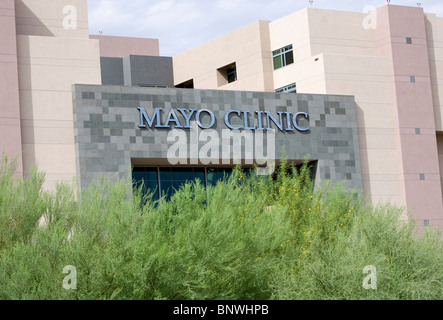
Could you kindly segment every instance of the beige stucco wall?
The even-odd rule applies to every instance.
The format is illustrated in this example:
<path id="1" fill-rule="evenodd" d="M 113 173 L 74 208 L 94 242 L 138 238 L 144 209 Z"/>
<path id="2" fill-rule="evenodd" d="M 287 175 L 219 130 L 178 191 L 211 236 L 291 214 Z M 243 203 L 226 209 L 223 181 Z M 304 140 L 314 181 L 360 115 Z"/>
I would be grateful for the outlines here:
<path id="1" fill-rule="evenodd" d="M 94 35 L 90 35 L 90 39 L 95 39 L 99 40 L 100 52 L 100 57 L 118 57 L 122 58 L 131 55 L 135 55 L 160 56 L 159 39 L 143 38 L 122 37 L 112 36 Z"/>
<path id="2" fill-rule="evenodd" d="M 193 79 L 195 88 L 206 89 L 241 90 L 266 91 L 273 90 L 272 63 L 272 54 L 270 50 L 268 21 L 258 21 L 230 33 L 193 49 L 173 57 L 174 71 L 174 81 L 176 85 L 184 82 Z M 217 70 L 234 62 L 236 62 L 238 81 L 221 86 L 218 85 Z"/>
<path id="3" fill-rule="evenodd" d="M 254 52 L 248 47 L 246 56 L 243 43 L 246 38 L 257 39 L 263 38 L 270 42 L 270 52 L 262 54 L 264 58 L 269 57 L 272 71 L 272 51 L 291 44 L 294 48 L 294 64 L 266 73 L 273 79 L 274 87 L 264 87 L 269 92 L 295 82 L 299 93 L 314 93 L 354 95 L 357 103 L 357 117 L 364 189 L 375 203 L 389 201 L 398 205 L 417 208 L 421 219 L 434 219 L 438 225 L 440 217 L 438 213 L 429 213 L 442 206 L 432 190 L 439 189 L 434 184 L 435 176 L 439 174 L 439 169 L 435 167 L 436 154 L 435 131 L 443 131 L 443 111 L 441 105 L 443 92 L 443 19 L 431 14 L 425 15 L 427 40 L 423 33 L 423 9 L 397 6 L 384 6 L 371 13 L 349 12 L 307 8 L 267 24 L 269 32 L 250 25 L 180 55 L 174 61 L 176 84 L 194 78 L 195 88 L 216 89 L 215 71 L 222 63 L 212 63 L 212 57 L 217 61 L 223 56 L 230 57 L 226 63 L 250 60 Z M 426 82 L 431 81 L 434 112 L 418 118 L 412 116 L 420 101 L 428 105 L 429 91 Z M 241 82 L 241 89 L 252 90 L 260 89 L 256 81 Z M 412 37 L 414 44 L 406 46 L 406 36 Z M 229 43 L 241 49 L 241 54 L 235 48 L 223 49 Z M 427 194 L 415 197 L 425 188 L 432 188 Z M 409 84 L 410 75 L 416 75 L 416 84 Z M 419 181 L 419 173 L 426 173 L 426 181 Z M 402 16 L 410 16 L 412 20 L 406 24 Z M 420 128 L 422 134 L 416 135 L 415 128 Z M 427 43 L 429 58 L 423 48 Z M 207 75 L 207 81 L 200 81 L 203 75 Z M 193 60 L 198 60 L 197 72 Z M 424 99 L 419 99 L 421 87 Z M 212 56 L 205 59 L 205 53 Z M 367 20 L 372 13 L 372 20 Z M 413 91 L 417 96 L 410 96 Z M 363 26 L 364 21 L 370 25 Z"/>
<path id="4" fill-rule="evenodd" d="M 18 1 L 18 7 L 19 11 L 17 21 L 19 32 L 17 39 L 21 118 L 24 167 L 24 174 L 29 173 L 34 165 L 46 173 L 45 188 L 52 190 L 58 181 L 66 181 L 71 182 L 76 175 L 72 97 L 72 85 L 77 83 L 92 84 L 101 84 L 99 45 L 99 40 L 90 40 L 87 28 L 87 15 L 86 0 L 70 1 L 44 1 Z M 65 4 L 74 4 L 77 8 L 77 12 L 79 19 L 79 29 L 65 29 L 63 25 L 64 14 L 63 9 Z M 35 29 L 31 26 L 35 23 L 45 25 Z M 35 18 L 22 18 L 26 16 Z M 48 29 L 52 35 L 47 34 Z"/>
<path id="5" fill-rule="evenodd" d="M 89 36 L 88 18 L 87 1 L 83 0 L 15 0 L 16 16 L 17 34 L 22 35 L 31 35 L 57 37 L 86 38 Z M 77 17 L 75 25 L 76 29 L 65 28 L 65 26 L 74 26 L 70 20 L 76 16 Z M 64 20 L 66 23 L 64 26 Z"/>
<path id="6" fill-rule="evenodd" d="M 296 81 L 298 92 L 354 95 L 357 103 L 357 117 L 364 189 L 371 197 L 374 202 L 387 201 L 402 205 L 405 203 L 401 174 L 398 163 L 401 161 L 397 141 L 398 132 L 395 128 L 394 90 L 389 56 L 379 54 L 376 44 L 376 37 L 374 29 L 363 29 L 363 20 L 367 14 L 359 13 L 317 9 L 308 8 L 270 23 L 272 49 L 293 43 L 295 63 L 274 72 L 275 89 Z M 296 30 L 289 33 L 284 30 Z M 387 157 L 393 161 L 386 161 Z"/>
<path id="7" fill-rule="evenodd" d="M 340 12 L 325 10 L 308 9 L 312 54 L 327 52 L 323 56 L 325 68 L 326 94 L 353 94 L 357 102 L 359 135 L 364 189 L 371 197 L 374 203 L 387 200 L 410 209 L 421 225 L 427 220 L 436 225 L 442 224 L 441 186 L 436 184 L 435 178 L 440 176 L 435 138 L 435 123 L 441 123 L 441 117 L 433 118 L 431 95 L 433 97 L 435 114 L 441 114 L 439 102 L 441 70 L 439 65 L 441 59 L 439 33 L 434 31 L 429 45 L 426 51 L 426 30 L 429 38 L 430 31 L 440 27 L 441 18 L 437 18 L 425 27 L 422 8 L 396 6 L 384 6 L 376 10 L 377 25 L 375 29 L 363 28 L 362 23 L 367 14 Z M 406 44 L 406 36 L 412 37 L 412 45 Z M 417 82 L 411 83 L 409 77 L 414 75 Z M 419 174 L 424 174 L 425 178 L 422 182 Z M 428 81 L 433 83 L 432 92 Z M 427 50 L 432 51 L 429 59 Z M 416 134 L 417 127 L 422 133 Z"/>
<path id="8" fill-rule="evenodd" d="M 15 8 L 13 0 L 1 0 L 0 5 L 0 98 L 0 157 L 5 153 L 10 159 L 13 158 L 17 160 L 16 177 L 22 177 L 23 173 L 23 168 L 21 140 L 21 132 L 20 109 L 18 79 L 17 56 L 16 30 L 15 19 Z"/>
<path id="9" fill-rule="evenodd" d="M 312 55 L 312 45 L 310 35 L 308 16 L 310 9 L 303 9 L 280 19 L 274 21 L 270 23 L 269 27 L 271 38 L 271 50 L 273 51 L 291 44 L 293 45 L 294 64 L 288 65 L 274 71 L 272 75 L 274 78 L 274 87 L 271 91 L 291 84 L 297 82 L 297 91 L 305 93 L 326 93 L 324 67 L 324 61 L 317 56 Z M 314 60 L 318 58 L 318 61 Z"/>
<path id="10" fill-rule="evenodd" d="M 314 55 L 325 52 L 333 54 L 344 54 L 362 56 L 372 56 L 376 54 L 374 43 L 374 29 L 364 29 L 363 22 L 367 14 L 358 12 L 340 11 L 310 8 L 306 9 L 308 13 L 309 32 L 311 47 L 311 54 Z"/>

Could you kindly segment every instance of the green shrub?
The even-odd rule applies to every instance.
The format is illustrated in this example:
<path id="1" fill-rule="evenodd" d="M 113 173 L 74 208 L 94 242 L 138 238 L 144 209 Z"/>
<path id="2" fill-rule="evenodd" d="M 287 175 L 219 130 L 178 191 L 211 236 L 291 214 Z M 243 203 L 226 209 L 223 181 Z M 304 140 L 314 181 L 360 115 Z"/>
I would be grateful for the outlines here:
<path id="1" fill-rule="evenodd" d="M 149 195 L 141 195 L 141 189 L 132 191 L 132 182 L 123 180 L 111 185 L 104 178 L 77 196 L 72 186 L 61 184 L 51 193 L 42 190 L 44 175 L 35 170 L 22 181 L 14 178 L 15 165 L 4 158 L 0 171 L 0 299 L 162 299 L 207 300 L 230 299 L 234 300 L 299 299 L 443 299 L 443 252 L 439 234 L 430 228 L 418 236 L 412 220 L 400 221 L 403 210 L 389 205 L 373 208 L 357 193 L 338 185 L 323 184 L 314 188 L 307 163 L 299 170 L 283 162 L 274 178 L 267 176 L 247 175 L 237 168 L 229 179 L 207 188 L 199 182 L 185 185 L 168 201 L 162 199 L 155 203 Z M 368 265 L 377 267 L 377 290 L 363 289 L 363 268 Z M 77 273 L 77 290 L 67 290 L 63 288 L 65 266 L 75 266 Z M 38 228 L 38 222 L 44 213 L 48 224 Z"/>

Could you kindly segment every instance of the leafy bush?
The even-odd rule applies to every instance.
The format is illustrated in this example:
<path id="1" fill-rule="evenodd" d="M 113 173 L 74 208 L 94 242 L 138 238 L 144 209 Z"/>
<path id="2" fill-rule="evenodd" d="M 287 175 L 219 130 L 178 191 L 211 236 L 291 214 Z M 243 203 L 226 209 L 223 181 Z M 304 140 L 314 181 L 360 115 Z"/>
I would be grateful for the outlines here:
<path id="1" fill-rule="evenodd" d="M 284 163 L 274 178 L 267 176 L 246 176 L 238 167 L 229 179 L 207 188 L 199 182 L 185 185 L 168 201 L 162 199 L 156 202 L 139 190 L 132 191 L 132 182 L 123 180 L 111 185 L 103 179 L 77 197 L 72 185 L 60 184 L 53 193 L 42 190 L 44 175 L 35 170 L 23 181 L 14 178 L 15 165 L 4 158 L 0 170 L 0 299 L 166 299 L 170 300 L 267 299 L 443 299 L 443 249 L 439 233 L 429 228 L 421 235 L 416 234 L 413 220 L 401 221 L 402 210 L 389 205 L 373 208 L 357 192 L 326 183 L 314 188 L 307 163 L 299 170 Z M 377 267 L 377 290 L 363 289 L 363 268 L 368 265 Z M 65 266 L 75 266 L 77 273 L 77 290 L 67 290 L 63 288 Z M 44 215 L 47 223 L 39 226 L 39 219 Z"/>

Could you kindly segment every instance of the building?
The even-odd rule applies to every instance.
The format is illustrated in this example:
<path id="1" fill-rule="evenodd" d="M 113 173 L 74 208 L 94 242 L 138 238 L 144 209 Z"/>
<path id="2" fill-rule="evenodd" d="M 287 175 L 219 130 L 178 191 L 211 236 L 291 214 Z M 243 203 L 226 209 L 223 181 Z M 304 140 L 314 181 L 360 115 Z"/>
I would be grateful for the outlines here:
<path id="1" fill-rule="evenodd" d="M 347 12 L 307 8 L 275 21 L 258 21 L 174 57 L 174 77 L 176 85 L 189 84 L 198 89 L 246 90 L 352 95 L 356 102 L 363 189 L 372 199 L 374 203 L 389 201 L 412 210 L 421 225 L 431 223 L 443 226 L 442 190 L 443 156 L 443 122 L 442 114 L 443 82 L 443 19 L 433 14 L 424 14 L 423 8 L 387 5 L 369 13 Z M 235 72 L 235 77 L 228 78 L 227 71 Z"/>
<path id="2" fill-rule="evenodd" d="M 158 40 L 89 35 L 86 0 L 57 1 L 41 0 L 4 0 L 0 5 L 1 42 L 0 51 L 0 132 L 0 150 L 16 156 L 19 164 L 18 176 L 29 173 L 35 164 L 46 173 L 46 188 L 51 189 L 60 180 L 75 181 L 83 189 L 100 174 L 141 179 L 158 192 L 170 190 L 188 179 L 199 178 L 209 184 L 231 169 L 235 159 L 222 150 L 223 145 L 236 143 L 234 133 L 252 131 L 255 141 L 265 132 L 264 145 L 269 146 L 271 129 L 275 129 L 275 157 L 277 162 L 283 149 L 291 161 L 300 162 L 308 154 L 313 164 L 315 180 L 347 181 L 348 185 L 363 190 L 375 203 L 389 201 L 410 209 L 420 226 L 432 225 L 443 226 L 442 180 L 443 160 L 443 118 L 441 109 L 443 66 L 443 19 L 423 12 L 422 8 L 387 5 L 368 13 L 347 12 L 307 8 L 275 21 L 258 21 L 174 57 L 160 57 Z M 219 152 L 210 155 L 229 161 L 211 162 L 201 156 L 208 144 L 208 135 L 219 137 Z M 188 151 L 185 161 L 172 163 L 169 154 L 171 146 Z M 243 164 L 257 163 L 256 148 L 241 150 Z M 204 136 L 193 140 L 191 120 L 196 122 Z M 170 139 L 172 132 L 178 129 L 188 140 L 176 142 Z M 229 140 L 222 140 L 225 133 Z"/>

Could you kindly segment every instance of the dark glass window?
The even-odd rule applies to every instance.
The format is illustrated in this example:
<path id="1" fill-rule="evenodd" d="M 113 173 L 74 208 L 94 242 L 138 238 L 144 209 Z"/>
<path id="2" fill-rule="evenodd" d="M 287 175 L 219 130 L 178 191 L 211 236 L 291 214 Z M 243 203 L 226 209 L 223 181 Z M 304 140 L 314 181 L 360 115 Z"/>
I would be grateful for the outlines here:
<path id="1" fill-rule="evenodd" d="M 193 89 L 194 87 L 194 83 L 193 79 L 187 81 L 182 83 L 175 86 L 176 88 Z"/>
<path id="2" fill-rule="evenodd" d="M 172 171 L 172 180 L 177 180 L 190 181 L 194 179 L 193 169 L 181 168 L 173 168 Z"/>
<path id="3" fill-rule="evenodd" d="M 171 168 L 160 168 L 160 180 L 162 181 L 166 181 L 171 180 Z"/>
<path id="4" fill-rule="evenodd" d="M 138 189 L 139 188 L 142 186 L 145 181 L 145 169 L 143 168 L 134 168 L 133 172 L 132 173 L 132 178 L 134 182 L 134 187 Z"/>
<path id="5" fill-rule="evenodd" d="M 231 168 L 209 168 L 207 172 L 208 185 L 212 185 L 215 186 L 219 180 L 220 181 L 221 181 L 225 179 L 229 179 L 229 178 L 232 174 L 233 169 Z"/>
<path id="6" fill-rule="evenodd" d="M 158 180 L 158 168 L 134 168 L 132 175 L 133 183 L 135 188 L 139 188 L 142 187 L 142 191 L 144 194 L 151 193 L 153 194 L 153 200 L 158 200 L 158 193 L 159 189 Z"/>
<path id="7" fill-rule="evenodd" d="M 218 73 L 217 78 L 218 85 L 219 87 L 227 84 L 230 83 L 237 81 L 238 77 L 237 76 L 237 72 L 236 63 L 233 63 L 218 69 L 217 72 Z"/>
<path id="8" fill-rule="evenodd" d="M 233 68 L 228 68 L 227 71 L 227 75 L 228 83 L 231 83 L 236 81 L 237 79 L 237 73 L 236 66 L 231 67 Z"/>
<path id="9" fill-rule="evenodd" d="M 277 89 L 276 90 L 277 93 L 296 93 L 297 91 L 296 83 L 294 83 L 287 86 Z"/>
<path id="10" fill-rule="evenodd" d="M 133 168 L 133 172 L 132 174 L 134 187 L 137 188 L 143 185 L 142 191 L 145 193 L 154 193 L 153 200 L 158 200 L 161 196 L 165 196 L 168 200 L 182 186 L 187 183 L 199 180 L 201 184 L 215 186 L 217 182 L 229 178 L 232 174 L 234 168 L 184 168 L 180 167 L 140 168 Z M 248 176 L 250 174 L 247 170 L 244 175 Z"/>
<path id="11" fill-rule="evenodd" d="M 158 200 L 160 196 L 164 196 L 168 199 L 184 184 L 198 180 L 203 184 L 206 185 L 206 175 L 205 168 L 141 168 L 137 167 L 133 169 L 132 176 L 134 188 L 138 188 L 142 187 L 142 191 L 144 194 L 153 193 L 153 200 Z"/>
<path id="12" fill-rule="evenodd" d="M 205 169 L 203 168 L 195 168 L 194 171 L 194 179 L 197 180 L 201 180 L 199 181 L 203 184 L 206 184 Z"/>

